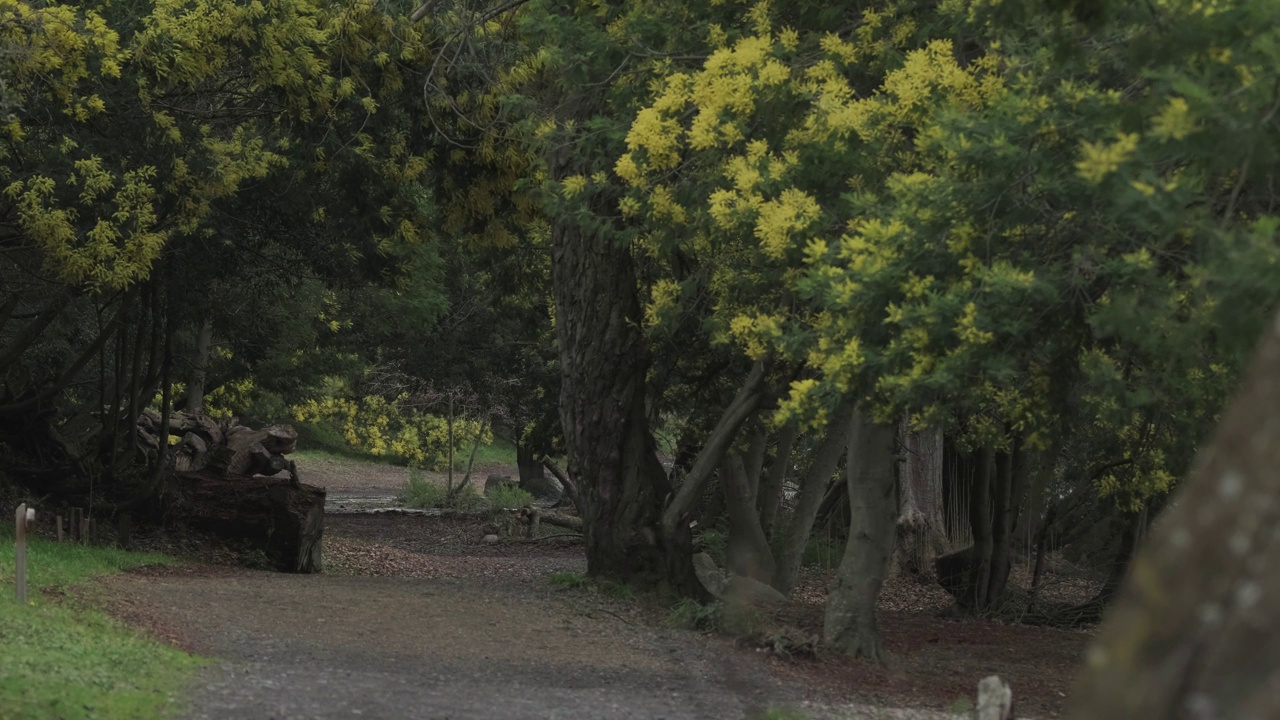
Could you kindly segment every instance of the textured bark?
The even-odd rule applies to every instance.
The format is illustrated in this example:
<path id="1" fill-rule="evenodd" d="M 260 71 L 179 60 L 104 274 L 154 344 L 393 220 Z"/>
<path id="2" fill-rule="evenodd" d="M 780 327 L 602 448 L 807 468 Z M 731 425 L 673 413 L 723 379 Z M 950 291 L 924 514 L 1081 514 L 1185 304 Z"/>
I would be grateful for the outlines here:
<path id="1" fill-rule="evenodd" d="M 1202 453 L 1190 480 L 1185 483 L 1132 562 L 1119 598 L 1108 613 L 1072 699 L 1071 716 L 1083 720 L 1121 720 L 1131 718 L 1275 718 L 1280 704 L 1280 645 L 1275 638 L 1280 626 L 1280 539 L 1280 429 L 1280 318 L 1268 327 L 1238 395 L 1226 412 L 1211 444 Z"/>
<path id="2" fill-rule="evenodd" d="M 945 522 L 942 509 L 943 434 L 940 428 L 931 428 L 919 431 L 911 431 L 904 420 L 901 431 L 904 453 L 904 458 L 899 481 L 897 532 L 897 547 L 895 553 L 896 571 L 917 574 L 923 573 L 946 548 Z"/>
<path id="3" fill-rule="evenodd" d="M 896 511 L 897 463 L 894 450 L 895 430 L 893 426 L 875 424 L 867 414 L 857 411 L 850 433 L 847 479 L 850 499 L 851 524 L 847 546 L 833 585 L 824 621 L 824 641 L 840 652 L 882 663 L 886 660 L 876 619 L 876 605 L 882 585 L 888 573 L 894 545 L 894 522 Z"/>
<path id="4" fill-rule="evenodd" d="M 692 564 L 692 539 L 687 524 L 678 523 L 666 533 L 661 526 L 662 502 L 670 491 L 664 470 L 659 461 L 645 411 L 645 379 L 649 362 L 639 327 L 642 319 L 633 264 L 627 248 L 612 238 L 600 219 L 557 216 L 551 222 L 553 291 L 560 353 L 561 379 L 560 413 L 569 456 L 568 474 L 578 483 L 578 504 L 584 520 L 588 575 L 612 577 L 641 587 L 668 586 L 681 593 L 702 595 Z M 571 143 L 552 151 L 548 159 L 551 177 L 556 180 L 578 173 Z"/>
<path id="5" fill-rule="evenodd" d="M 187 413 L 198 414 L 203 410 L 207 365 L 209 361 L 212 344 L 212 313 L 207 313 L 204 317 L 197 335 L 191 375 L 187 388 L 186 402 L 184 408 Z"/>
<path id="6" fill-rule="evenodd" d="M 796 506 L 790 518 L 785 524 L 777 547 L 775 576 L 772 585 L 782 593 L 789 594 L 795 585 L 812 528 L 839 462 L 840 457 L 848 446 L 853 413 L 845 410 L 838 414 L 836 420 L 827 427 L 826 435 L 816 451 L 814 459 L 803 479 L 796 501 Z"/>
<path id="7" fill-rule="evenodd" d="M 784 425 L 779 432 L 775 451 L 767 472 L 762 480 L 757 501 L 762 530 L 768 538 L 772 538 L 779 508 L 781 503 L 783 488 L 791 461 L 793 446 L 799 435 L 798 426 L 794 422 Z"/>

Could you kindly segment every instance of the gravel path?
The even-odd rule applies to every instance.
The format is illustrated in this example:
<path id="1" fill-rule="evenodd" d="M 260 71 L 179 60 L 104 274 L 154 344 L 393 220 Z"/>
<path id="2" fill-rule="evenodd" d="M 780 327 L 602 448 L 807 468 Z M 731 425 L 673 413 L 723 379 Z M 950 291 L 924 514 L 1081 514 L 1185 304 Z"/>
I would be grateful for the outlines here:
<path id="1" fill-rule="evenodd" d="M 439 556 L 422 552 L 421 540 L 408 532 L 395 552 L 415 554 L 417 566 L 438 566 L 438 572 L 419 571 L 407 577 L 332 574 L 304 576 L 234 570 L 127 573 L 108 580 L 106 590 L 132 622 L 148 625 L 195 651 L 217 659 L 201 675 L 191 697 L 189 720 L 277 720 L 351 718 L 460 720 L 467 718 L 684 719 L 760 717 L 767 705 L 798 700 L 773 680 L 764 663 L 746 653 L 726 652 L 726 641 L 658 627 L 626 615 L 628 606 L 583 590 L 557 590 L 545 578 L 549 570 L 582 570 L 581 554 L 565 547 L 534 563 L 535 572 L 502 572 L 520 559 L 503 556 L 522 547 L 442 545 Z M 339 522 L 331 533 L 348 547 L 385 548 L 367 533 L 377 523 L 354 518 L 345 535 Z M 381 529 L 396 535 L 395 525 Z"/>

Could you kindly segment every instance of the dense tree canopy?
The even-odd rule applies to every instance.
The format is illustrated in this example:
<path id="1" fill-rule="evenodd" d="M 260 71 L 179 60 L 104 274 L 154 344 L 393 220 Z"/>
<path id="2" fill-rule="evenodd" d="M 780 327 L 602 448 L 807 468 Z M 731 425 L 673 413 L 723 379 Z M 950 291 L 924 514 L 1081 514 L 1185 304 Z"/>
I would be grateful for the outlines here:
<path id="1" fill-rule="evenodd" d="M 1013 533 L 1055 522 L 1059 509 L 1087 505 L 1132 532 L 1176 485 L 1238 379 L 1243 358 L 1280 294 L 1276 177 L 1280 162 L 1280 7 L 1275 0 L 1161 0 L 1142 4 L 891 0 L 868 7 L 811 0 L 634 1 L 400 2 L 168 0 L 66 4 L 0 0 L 4 120 L 0 150 L 0 440 L 38 466 L 49 448 L 84 475 L 127 478 L 164 468 L 164 458 L 138 458 L 131 431 L 143 407 L 206 404 L 233 412 L 329 424 L 354 447 L 436 465 L 449 453 L 439 414 L 466 399 L 456 446 L 497 431 L 520 446 L 522 474 L 547 451 L 564 449 L 585 527 L 589 572 L 706 598 L 692 568 L 694 521 L 728 526 L 728 569 L 787 592 L 816 518 L 842 517 L 849 541 L 839 587 L 851 587 L 828 616 L 828 638 L 853 653 L 880 657 L 873 604 L 894 547 L 895 524 L 920 523 L 936 538 L 943 520 L 904 507 L 902 456 L 922 438 L 955 454 L 946 485 L 974 540 L 965 607 L 986 612 L 1002 597 Z"/>

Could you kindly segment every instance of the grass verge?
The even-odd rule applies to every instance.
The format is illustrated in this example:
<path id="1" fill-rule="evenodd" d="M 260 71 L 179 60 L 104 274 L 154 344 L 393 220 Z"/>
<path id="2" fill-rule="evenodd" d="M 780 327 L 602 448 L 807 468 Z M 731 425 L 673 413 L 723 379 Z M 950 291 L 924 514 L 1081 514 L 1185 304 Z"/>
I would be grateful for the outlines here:
<path id="1" fill-rule="evenodd" d="M 150 720 L 169 717 L 174 709 L 174 697 L 201 660 L 138 634 L 98 611 L 46 599 L 40 590 L 63 589 L 99 576 L 142 565 L 174 562 L 166 556 L 35 540 L 28 543 L 28 603 L 19 607 L 14 594 L 14 543 L 12 526 L 0 529 L 0 647 L 0 716 L 7 720 Z"/>

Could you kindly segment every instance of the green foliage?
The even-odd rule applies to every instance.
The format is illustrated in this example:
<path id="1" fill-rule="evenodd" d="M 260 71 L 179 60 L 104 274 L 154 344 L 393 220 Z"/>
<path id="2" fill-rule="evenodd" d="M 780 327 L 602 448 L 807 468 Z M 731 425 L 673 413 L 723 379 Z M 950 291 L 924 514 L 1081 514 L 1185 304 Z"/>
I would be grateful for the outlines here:
<path id="1" fill-rule="evenodd" d="M 554 586 L 561 589 L 573 589 L 590 586 L 592 584 L 592 580 L 584 575 L 568 571 L 559 571 L 551 574 L 548 578 L 548 582 Z"/>
<path id="2" fill-rule="evenodd" d="M 727 533 L 713 528 L 708 528 L 699 533 L 695 539 L 695 547 L 709 554 L 719 567 L 724 567 L 726 563 L 726 550 L 728 538 Z"/>
<path id="3" fill-rule="evenodd" d="M 724 611 L 724 605 L 717 601 L 705 605 L 689 598 L 683 598 L 672 607 L 668 614 L 667 625 L 674 628 L 707 631 L 719 631 L 723 619 Z"/>
<path id="4" fill-rule="evenodd" d="M 825 570 L 832 570 L 838 567 L 843 557 L 846 544 L 839 538 L 834 538 L 827 534 L 815 534 L 809 538 L 805 546 L 802 557 L 802 565 L 810 567 L 816 567 Z"/>
<path id="5" fill-rule="evenodd" d="M 634 600 L 637 596 L 635 588 L 629 584 L 608 580 L 601 580 L 597 585 L 600 592 L 605 595 L 616 599 L 628 601 Z"/>
<path id="6" fill-rule="evenodd" d="M 52 717 L 79 719 L 97 718 L 127 720 L 169 717 L 171 702 L 201 661 L 129 630 L 104 615 L 69 603 L 46 601 L 37 590 L 66 587 L 105 574 L 141 565 L 173 562 L 164 556 L 61 543 L 51 543 L 36 539 L 29 542 L 28 559 L 29 582 L 33 589 L 28 606 L 18 607 L 13 596 L 13 543 L 12 532 L 0 531 L 0 612 L 6 620 L 0 624 L 0 707 L 6 720 L 41 720 Z"/>
<path id="7" fill-rule="evenodd" d="M 534 499 L 532 494 L 515 486 L 504 485 L 489 492 L 487 496 L 491 507 L 495 509 L 518 509 L 531 505 Z"/>
<path id="8" fill-rule="evenodd" d="M 954 715 L 959 715 L 968 716 L 972 714 L 975 708 L 972 699 L 966 696 L 962 696 L 957 698 L 951 707 L 950 712 Z"/>
<path id="9" fill-rule="evenodd" d="M 293 408 L 294 417 L 298 422 L 329 426 L 327 434 L 338 434 L 349 448 L 375 456 L 404 458 L 414 465 L 438 470 L 447 468 L 449 456 L 449 432 L 447 419 L 426 413 L 407 404 L 404 395 L 391 401 L 378 396 L 368 396 L 355 400 L 329 395 L 311 399 Z M 453 450 L 455 458 L 463 455 L 478 438 L 482 444 L 492 440 L 492 433 L 486 424 L 474 419 L 456 418 L 453 425 Z"/>
<path id="10" fill-rule="evenodd" d="M 473 509 L 480 506 L 483 502 L 482 498 L 470 487 L 457 491 L 450 495 L 446 487 L 428 478 L 422 470 L 411 467 L 401 499 L 406 506 L 413 508 L 438 508 Z"/>

